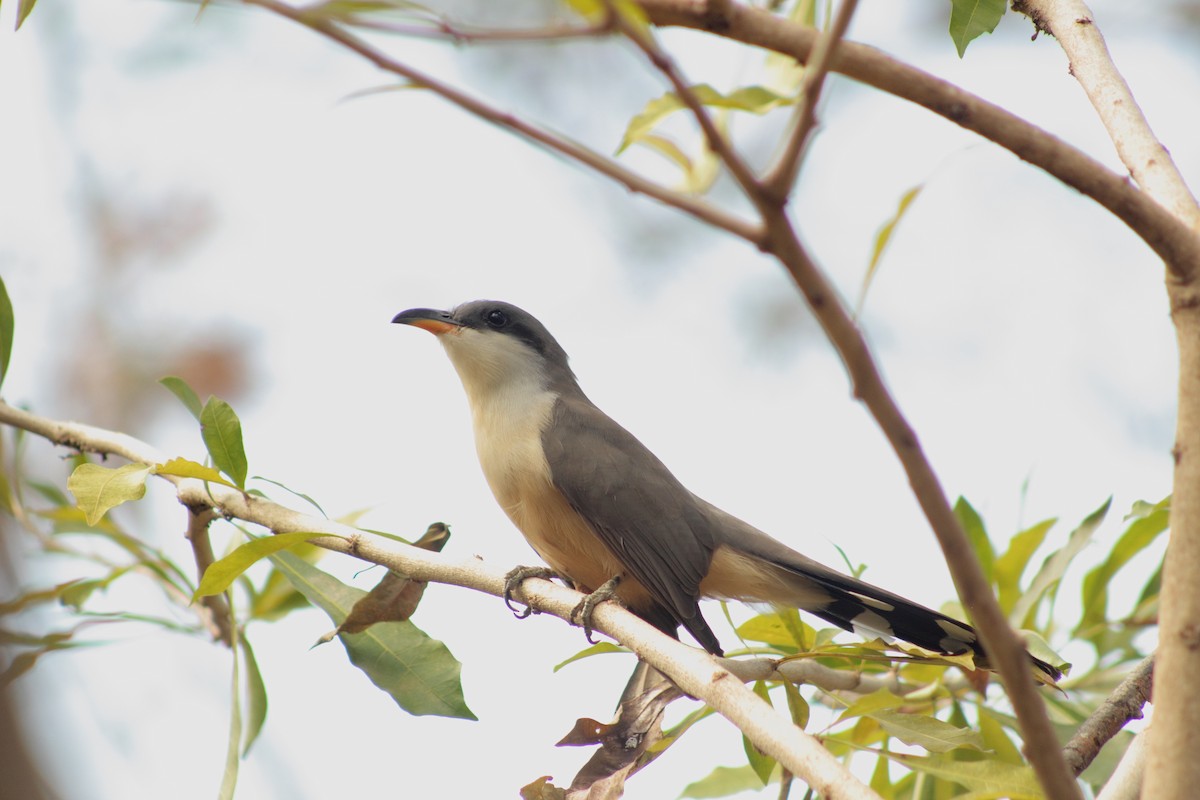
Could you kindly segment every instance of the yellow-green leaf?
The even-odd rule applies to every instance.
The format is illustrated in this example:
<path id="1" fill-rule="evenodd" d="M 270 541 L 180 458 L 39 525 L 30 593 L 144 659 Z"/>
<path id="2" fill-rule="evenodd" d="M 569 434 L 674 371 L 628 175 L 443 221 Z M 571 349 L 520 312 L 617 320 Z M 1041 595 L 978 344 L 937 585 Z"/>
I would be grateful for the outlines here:
<path id="1" fill-rule="evenodd" d="M 241 575 L 251 566 L 262 558 L 288 548 L 328 534 L 321 534 L 310 532 L 291 532 L 251 540 L 212 564 L 206 569 L 193 599 L 223 592 Z"/>
<path id="2" fill-rule="evenodd" d="M 579 660 L 593 656 L 602 654 L 621 653 L 629 653 L 630 651 L 613 643 L 601 641 L 578 652 L 559 663 L 554 666 L 552 671 L 557 672 L 567 665 Z"/>
<path id="3" fill-rule="evenodd" d="M 266 687 L 252 648 L 248 640 L 242 636 L 240 642 L 246 669 L 246 684 L 245 688 L 247 717 L 241 752 L 241 757 L 245 757 L 256 740 L 265 722 L 268 706 Z"/>
<path id="4" fill-rule="evenodd" d="M 839 717 L 838 722 L 857 716 L 872 715 L 883 710 L 896 708 L 903 704 L 903 699 L 885 688 L 881 688 L 870 694 L 860 697 L 843 711 Z"/>
<path id="5" fill-rule="evenodd" d="M 76 468 L 68 480 L 67 487 L 75 497 L 78 508 L 84 513 L 87 525 L 96 526 L 108 511 L 124 502 L 140 499 L 145 494 L 145 482 L 152 469 L 149 465 L 134 463 L 114 469 L 90 463 L 85 463 Z"/>
<path id="6" fill-rule="evenodd" d="M 754 113 L 760 115 L 776 108 L 795 103 L 795 98 L 783 95 L 762 86 L 743 87 L 727 95 L 721 93 L 708 84 L 699 84 L 691 87 L 691 91 L 704 106 Z M 619 154 L 653 130 L 662 119 L 686 106 L 676 93 L 671 92 L 649 101 L 643 111 L 631 119 L 617 153 Z"/>
<path id="7" fill-rule="evenodd" d="M 1032 769 L 1026 766 L 1017 766 L 997 760 L 964 761 L 956 759 L 951 755 L 915 756 L 890 753 L 883 753 L 889 758 L 914 770 L 959 784 L 970 791 L 994 793 L 998 797 L 1007 797 L 1013 800 L 1041 800 L 1043 795 Z"/>
<path id="8" fill-rule="evenodd" d="M 1006 614 L 1012 611 L 1021 594 L 1020 580 L 1033 554 L 1042 543 L 1048 533 L 1057 522 L 1056 517 L 1042 521 L 1016 534 L 1011 540 L 1007 551 L 994 561 L 994 578 L 997 588 L 1000 605 Z"/>
<path id="9" fill-rule="evenodd" d="M 8 369 L 12 349 L 15 326 L 15 321 L 12 304 L 5 285 L 2 279 L 0 279 L 0 384 L 2 384 Z"/>
<path id="10" fill-rule="evenodd" d="M 864 276 L 854 316 L 860 316 L 869 289 L 874 279 L 883 255 L 899 223 L 913 202 L 923 189 L 923 184 L 917 184 L 903 193 L 898 203 L 896 212 L 878 230 L 869 263 Z"/>
<path id="11" fill-rule="evenodd" d="M 962 747 L 983 750 L 983 740 L 980 733 L 969 728 L 962 728 L 928 715 L 917 713 L 908 714 L 889 710 L 881 710 L 869 714 L 891 735 L 910 745 L 920 746 L 932 753 L 942 753 Z"/>
<path id="12" fill-rule="evenodd" d="M 194 478 L 227 486 L 234 488 L 238 488 L 215 469 L 181 457 L 177 457 L 154 467 L 155 474 L 171 475 L 177 477 Z"/>

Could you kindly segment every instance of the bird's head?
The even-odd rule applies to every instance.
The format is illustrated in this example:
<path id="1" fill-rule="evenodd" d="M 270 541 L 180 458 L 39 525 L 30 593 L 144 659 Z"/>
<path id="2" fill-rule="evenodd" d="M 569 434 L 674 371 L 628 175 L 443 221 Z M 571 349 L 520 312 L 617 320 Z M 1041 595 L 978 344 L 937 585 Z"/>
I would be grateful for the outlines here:
<path id="1" fill-rule="evenodd" d="M 410 309 L 397 314 L 391 321 L 424 329 L 438 337 L 471 397 L 521 385 L 531 385 L 543 388 L 576 383 L 566 353 L 541 322 L 527 312 L 509 303 L 489 300 L 479 300 L 462 304 L 449 311 L 421 308 Z"/>

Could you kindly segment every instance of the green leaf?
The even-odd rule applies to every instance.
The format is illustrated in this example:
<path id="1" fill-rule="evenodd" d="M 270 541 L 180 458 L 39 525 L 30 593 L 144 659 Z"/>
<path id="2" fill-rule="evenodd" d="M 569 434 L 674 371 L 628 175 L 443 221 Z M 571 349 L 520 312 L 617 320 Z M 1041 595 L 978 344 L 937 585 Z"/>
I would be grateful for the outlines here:
<path id="1" fill-rule="evenodd" d="M 15 327 L 15 319 L 12 305 L 4 281 L 0 277 L 0 384 L 2 384 L 8 369 L 12 350 Z"/>
<path id="2" fill-rule="evenodd" d="M 949 26 L 949 32 L 961 59 L 969 43 L 983 34 L 993 32 L 1006 10 L 1006 0 L 951 0 L 952 8 Z"/>
<path id="3" fill-rule="evenodd" d="M 1026 762 L 1020 751 L 1005 732 L 1004 725 L 993 714 L 990 709 L 980 705 L 978 721 L 980 732 L 986 747 L 994 752 L 999 760 L 1016 765 L 1022 765 Z"/>
<path id="4" fill-rule="evenodd" d="M 864 276 L 855 312 L 855 317 L 860 316 L 870 286 L 874 279 L 880 262 L 894 232 L 903 217 L 912 203 L 924 188 L 923 182 L 906 190 L 901 196 L 894 214 L 881 226 L 877 232 L 870 260 Z"/>
<path id="5" fill-rule="evenodd" d="M 798 643 L 795 636 L 795 632 L 778 612 L 755 616 L 748 620 L 737 628 L 737 635 L 744 640 L 762 642 L 776 647 L 785 648 L 792 651 L 796 650 Z M 809 639 L 810 643 L 815 636 Z"/>
<path id="6" fill-rule="evenodd" d="M 1026 591 L 1016 602 L 1011 617 L 1022 628 L 1033 628 L 1038 607 L 1044 597 L 1048 596 L 1053 599 L 1060 581 L 1072 561 L 1089 543 L 1093 534 L 1102 522 L 1110 507 L 1111 497 L 1090 515 L 1069 535 L 1067 544 L 1050 554 L 1045 560 Z"/>
<path id="7" fill-rule="evenodd" d="M 841 722 L 849 718 L 866 715 L 873 715 L 880 711 L 899 707 L 905 703 L 903 699 L 884 687 L 870 694 L 861 696 L 847 707 L 839 716 L 837 722 Z"/>
<path id="8" fill-rule="evenodd" d="M 994 579 L 997 586 L 1000 605 L 1006 614 L 1010 613 L 1021 594 L 1020 580 L 1033 554 L 1042 543 L 1048 533 L 1056 523 L 1057 519 L 1051 518 L 1038 523 L 1017 534 L 1011 539 L 1008 550 L 994 561 Z"/>
<path id="9" fill-rule="evenodd" d="M 724 797 L 746 791 L 759 791 L 763 785 L 752 768 L 748 765 L 736 767 L 718 766 L 704 778 L 688 785 L 681 794 L 679 798 L 707 799 Z"/>
<path id="10" fill-rule="evenodd" d="M 743 748 L 750 766 L 758 777 L 762 785 L 766 786 L 769 782 L 776 765 L 776 760 L 771 756 L 760 751 L 749 738 L 743 734 Z M 753 688 L 754 693 L 764 700 L 769 705 L 773 705 L 771 701 L 766 683 L 760 680 L 755 682 Z"/>
<path id="11" fill-rule="evenodd" d="M 217 467 L 232 479 L 239 489 L 244 488 L 248 467 L 244 450 L 241 423 L 234 411 L 226 402 L 218 398 L 210 396 L 200 414 L 202 436 L 209 453 Z"/>
<path id="12" fill-rule="evenodd" d="M 727 95 L 722 94 L 708 84 L 699 84 L 691 87 L 691 91 L 704 106 L 747 112 L 762 115 L 776 108 L 795 103 L 795 98 L 783 95 L 761 86 L 742 87 Z M 631 119 L 616 153 L 619 154 L 651 132 L 664 118 L 686 106 L 676 93 L 671 92 L 649 101 L 643 111 Z"/>
<path id="13" fill-rule="evenodd" d="M 226 556 L 216 561 L 207 568 L 195 593 L 194 600 L 200 597 L 218 594 L 227 590 L 230 585 L 252 565 L 263 558 L 293 546 L 327 534 L 321 534 L 310 532 L 291 532 L 253 539 L 240 546 Z"/>
<path id="14" fill-rule="evenodd" d="M 224 771 L 218 793 L 218 800 L 233 800 L 240 766 L 240 746 L 242 726 L 242 719 L 240 701 L 240 681 L 238 660 L 236 648 L 232 655 L 231 710 L 230 727 Z M 237 637 L 236 625 L 232 634 Z"/>
<path id="15" fill-rule="evenodd" d="M 955 515 L 958 519 L 979 561 L 986 578 L 991 583 L 993 576 L 995 554 L 981 517 L 966 499 L 960 496 L 957 500 L 953 509 Z"/>
<path id="16" fill-rule="evenodd" d="M 1028 767 L 1009 764 L 996 760 L 967 761 L 955 759 L 953 755 L 915 756 L 888 753 L 882 753 L 892 760 L 919 772 L 956 783 L 971 791 L 992 793 L 995 797 L 1007 797 L 1013 800 L 1041 800 L 1043 795 L 1032 769 Z"/>
<path id="17" fill-rule="evenodd" d="M 789 708 L 794 724 L 802 730 L 806 729 L 810 716 L 811 710 L 809 704 L 800 693 L 796 685 L 786 679 L 783 683 Z"/>
<path id="18" fill-rule="evenodd" d="M 233 488 L 239 488 L 223 476 L 215 469 L 181 457 L 177 457 L 154 467 L 155 474 L 169 475 L 188 478 L 194 478 L 227 486 Z"/>
<path id="19" fill-rule="evenodd" d="M 919 746 L 932 753 L 942 753 L 961 748 L 983 749 L 984 743 L 980 733 L 969 728 L 959 727 L 931 716 L 918 713 L 904 713 L 887 710 L 880 710 L 870 714 L 888 733 L 909 745 Z"/>
<path id="20" fill-rule="evenodd" d="M 1087 573 L 1082 584 L 1083 615 L 1076 629 L 1077 634 L 1095 626 L 1104 625 L 1107 620 L 1108 598 L 1108 587 L 1118 571 L 1136 555 L 1150 545 L 1167 529 L 1169 521 L 1170 497 L 1155 505 L 1139 504 L 1127 519 L 1133 519 L 1102 564 Z"/>
<path id="21" fill-rule="evenodd" d="M 173 393 L 184 405 L 195 418 L 200 421 L 202 406 L 198 396 L 195 392 L 183 379 L 173 376 L 168 376 L 159 380 L 159 383 Z"/>
<path id="22" fill-rule="evenodd" d="M 248 640 L 243 636 L 240 640 L 246 671 L 246 704 L 248 716 L 241 752 L 243 758 L 247 755 L 260 733 L 265 722 L 268 708 L 266 688 L 252 648 Z"/>
<path id="23" fill-rule="evenodd" d="M 631 651 L 610 642 L 601 641 L 576 653 L 553 667 L 553 672 L 557 672 L 567 665 L 580 660 L 596 655 L 614 653 L 628 653 Z"/>
<path id="24" fill-rule="evenodd" d="M 364 672 L 374 684 L 389 694 L 401 708 L 414 715 L 432 714 L 450 717 L 476 719 L 463 698 L 460 679 L 461 665 L 441 642 L 434 640 L 409 621 L 377 624 L 360 633 L 338 635 L 352 663 Z M 277 568 L 311 603 L 323 609 L 338 626 L 342 623 L 353 606 L 366 592 L 345 585 L 290 553 L 282 552 L 269 556 Z"/>
<path id="25" fill-rule="evenodd" d="M 85 462 L 75 469 L 68 480 L 67 488 L 75 497 L 78 508 L 84 513 L 87 525 L 96 526 L 108 511 L 125 502 L 139 499 L 144 496 L 146 479 L 152 470 L 151 466 L 135 463 L 112 469 Z"/>

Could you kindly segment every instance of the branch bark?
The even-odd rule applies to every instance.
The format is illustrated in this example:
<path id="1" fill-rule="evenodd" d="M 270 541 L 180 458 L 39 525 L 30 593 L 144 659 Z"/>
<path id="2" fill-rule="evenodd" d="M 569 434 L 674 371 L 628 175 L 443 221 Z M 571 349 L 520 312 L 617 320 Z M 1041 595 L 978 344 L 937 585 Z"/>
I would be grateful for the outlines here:
<path id="1" fill-rule="evenodd" d="M 880 800 L 879 796 L 859 781 L 813 737 L 796 727 L 789 718 L 775 711 L 707 653 L 675 641 L 616 604 L 604 603 L 596 607 L 592 626 L 617 640 L 671 679 L 684 691 L 709 705 L 732 722 L 764 752 L 769 753 L 825 797 L 853 800 Z M 210 508 L 220 514 L 262 526 L 273 533 L 304 532 L 332 534 L 312 541 L 316 545 L 387 567 L 416 579 L 456 585 L 501 597 L 507 571 L 476 560 L 457 561 L 438 553 L 410 546 L 323 518 L 305 515 L 262 498 L 193 479 L 159 475 L 174 486 L 179 501 L 189 508 Z M 0 422 L 33 433 L 54 443 L 79 450 L 120 456 L 133 462 L 153 464 L 167 460 L 159 450 L 131 436 L 77 423 L 58 421 L 35 415 L 0 402 Z M 545 580 L 529 579 L 522 584 L 522 599 L 538 610 L 568 620 L 583 595 Z"/>
<path id="2" fill-rule="evenodd" d="M 1073 774 L 1078 776 L 1091 764 L 1103 746 L 1131 720 L 1143 718 L 1143 706 L 1151 700 L 1153 687 L 1154 657 L 1150 656 L 1143 660 L 1118 686 L 1108 698 L 1084 722 L 1064 748 L 1067 763 Z"/>
<path id="3" fill-rule="evenodd" d="M 1125 80 L 1114 64 L 1101 31 L 1087 5 L 1079 0 L 1020 0 L 1013 4 L 1014 10 L 1030 16 L 1036 26 L 1056 39 L 1069 59 L 1070 72 L 1080 84 L 1109 135 L 1120 158 L 1137 184 L 1192 230 L 1200 233 L 1200 208 L 1165 146 L 1157 139 Z"/>

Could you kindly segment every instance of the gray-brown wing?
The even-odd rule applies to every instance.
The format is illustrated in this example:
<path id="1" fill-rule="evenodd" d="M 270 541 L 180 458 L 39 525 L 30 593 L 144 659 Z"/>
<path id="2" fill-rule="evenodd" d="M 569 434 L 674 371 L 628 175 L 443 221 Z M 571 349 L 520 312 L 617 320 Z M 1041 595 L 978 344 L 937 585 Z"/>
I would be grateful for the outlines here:
<path id="1" fill-rule="evenodd" d="M 557 400 L 552 423 L 543 433 L 543 445 L 554 484 L 637 581 L 710 652 L 720 652 L 720 645 L 700 613 L 698 602 L 700 581 L 705 577 L 715 545 L 710 525 L 692 495 L 642 443 L 584 398 L 566 397 Z"/>

